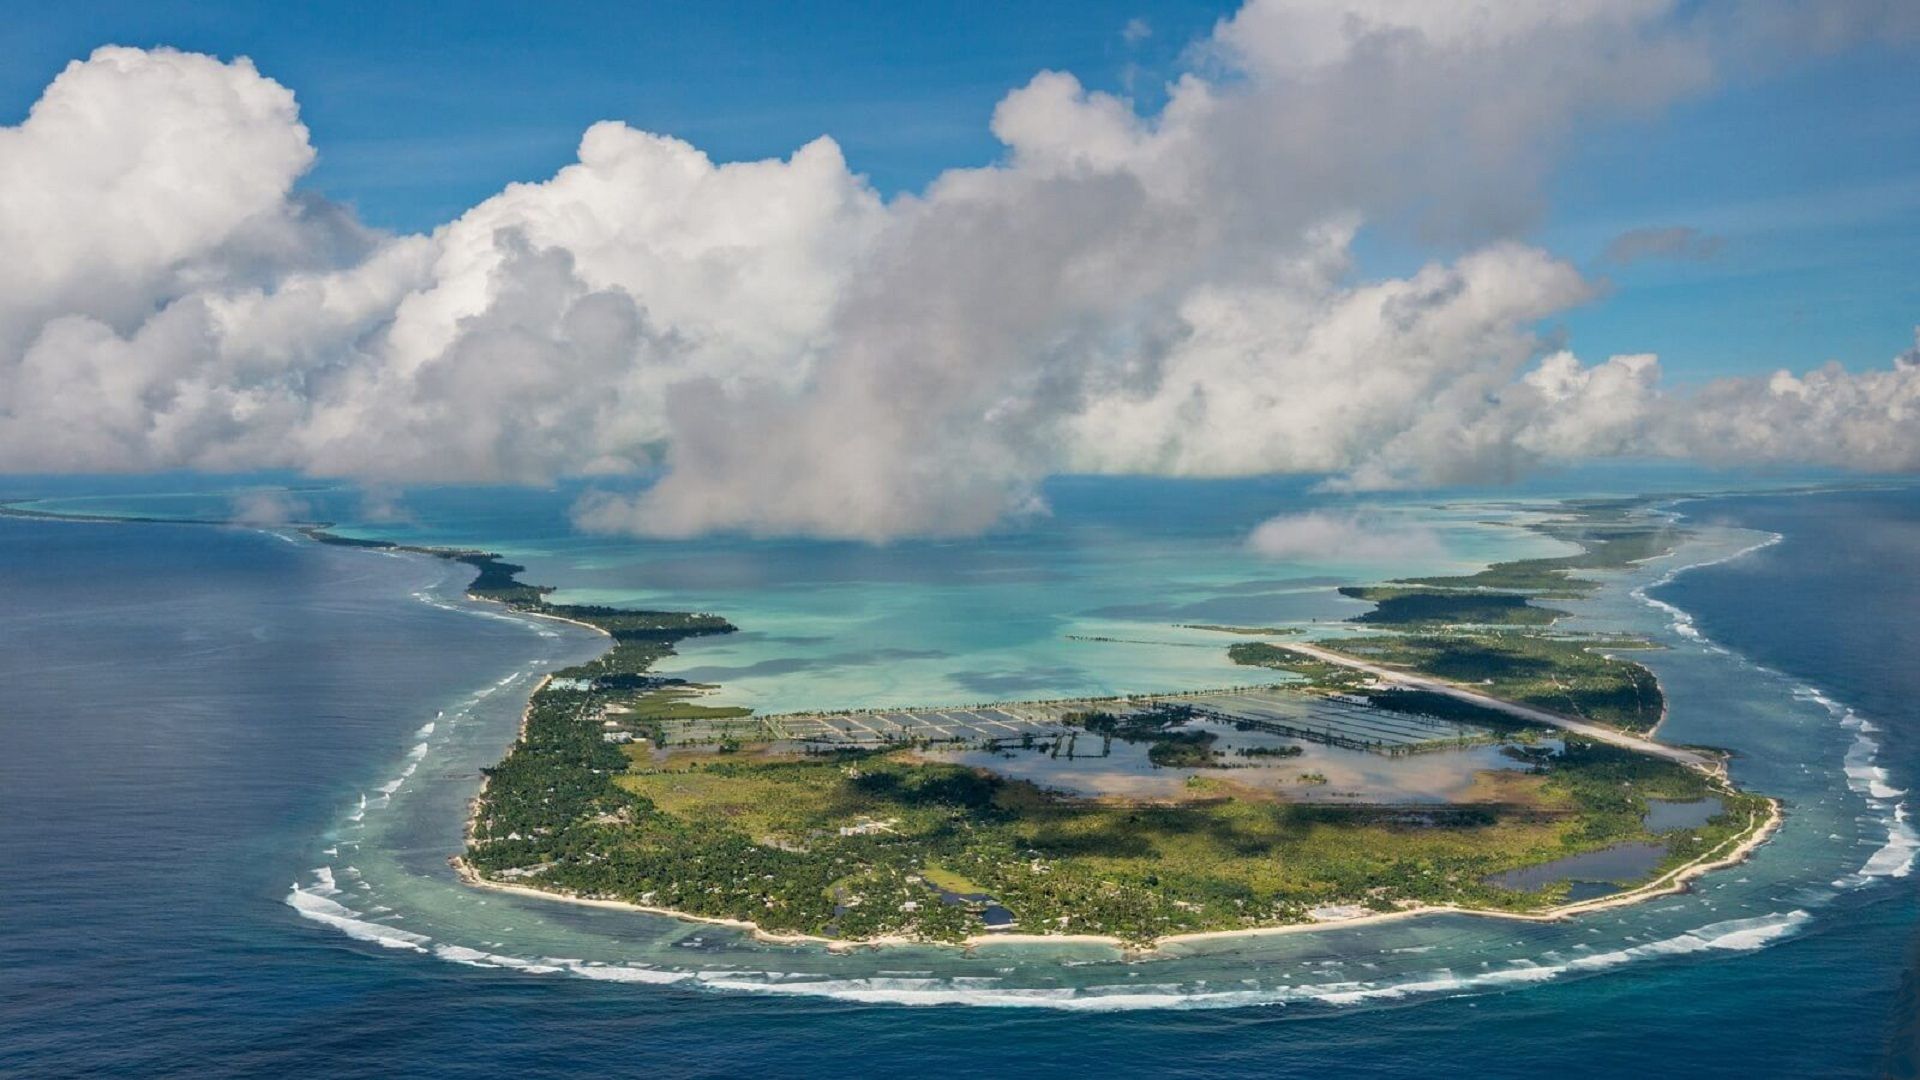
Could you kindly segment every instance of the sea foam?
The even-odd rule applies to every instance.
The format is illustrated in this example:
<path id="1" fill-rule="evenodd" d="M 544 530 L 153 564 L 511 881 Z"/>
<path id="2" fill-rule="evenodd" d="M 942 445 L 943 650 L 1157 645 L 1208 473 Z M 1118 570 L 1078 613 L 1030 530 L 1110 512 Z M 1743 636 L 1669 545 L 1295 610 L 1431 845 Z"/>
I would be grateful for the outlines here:
<path id="1" fill-rule="evenodd" d="M 1855 736 L 1841 762 L 1849 789 L 1866 800 L 1887 838 L 1857 870 L 1832 882 L 1836 888 L 1857 888 L 1880 878 L 1903 878 L 1909 875 L 1920 852 L 1920 836 L 1910 824 L 1904 802 L 1899 801 L 1906 791 L 1892 785 L 1889 772 L 1879 763 L 1880 743 L 1873 736 L 1878 730 L 1870 721 L 1811 685 L 1795 686 L 1793 696 L 1819 705 Z M 1666 614 L 1675 633 L 1703 647 L 1724 654 L 1728 652 L 1699 631 L 1691 615 L 1675 605 L 1649 595 L 1649 591 L 1668 584 L 1685 572 L 1729 562 L 1781 542 L 1784 535 L 1770 532 L 1767 539 L 1721 557 L 1670 568 L 1657 580 L 1632 589 L 1630 596 Z M 1781 673 L 1749 661 L 1750 666 L 1776 676 Z"/>
<path id="2" fill-rule="evenodd" d="M 413 949 L 452 963 L 539 975 L 561 975 L 607 981 L 660 985 L 685 983 L 716 991 L 818 997 L 859 1003 L 923 1006 L 1039 1007 L 1072 1011 L 1112 1011 L 1308 1004 L 1342 1007 L 1428 995 L 1453 995 L 1510 988 L 1610 969 L 1636 961 L 1705 953 L 1755 951 L 1796 932 L 1811 919 L 1804 909 L 1716 922 L 1670 937 L 1625 948 L 1546 962 L 1515 960 L 1502 967 L 1464 974 L 1445 968 L 1385 982 L 1337 981 L 1290 986 L 1215 988 L 1205 982 L 1137 984 L 1081 988 L 1032 988 L 1005 986 L 991 978 L 938 978 L 927 975 L 885 975 L 857 978 L 745 971 L 689 971 L 546 957 L 527 959 L 449 943 L 429 944 L 429 939 L 364 919 L 325 897 L 295 887 L 303 914 L 389 947 Z"/>
<path id="3" fill-rule="evenodd" d="M 332 927 L 355 939 L 375 943 L 387 948 L 426 953 L 431 938 L 367 919 L 332 898 L 330 894 L 337 894 L 330 869 L 322 867 L 315 871 L 315 884 L 307 888 L 295 881 L 284 901 L 303 917 Z"/>

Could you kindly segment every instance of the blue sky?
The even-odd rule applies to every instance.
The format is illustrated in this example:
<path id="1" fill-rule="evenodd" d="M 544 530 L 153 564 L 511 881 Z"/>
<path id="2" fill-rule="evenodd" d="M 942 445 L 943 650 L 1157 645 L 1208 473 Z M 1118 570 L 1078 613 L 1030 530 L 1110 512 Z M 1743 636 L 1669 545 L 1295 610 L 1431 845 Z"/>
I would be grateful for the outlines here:
<path id="1" fill-rule="evenodd" d="M 429 228 L 513 180 L 540 179 L 571 160 L 581 131 L 596 120 L 613 119 L 687 139 L 723 160 L 783 155 L 815 136 L 831 133 L 884 192 L 919 187 L 946 166 L 987 162 L 999 149 L 986 127 L 995 101 L 1045 67 L 1074 71 L 1091 85 L 1119 90 L 1132 82 L 1150 99 L 1188 41 L 1206 32 L 1231 5 L 1055 3 L 717 3 L 694 4 L 463 3 L 456 7 L 402 3 L 310 5 L 133 3 L 50 10 L 11 27 L 0 49 L 5 108 L 17 118 L 64 63 L 108 42 L 252 56 L 263 72 L 295 89 L 322 156 L 309 185 L 357 205 L 368 220 L 392 228 Z M 1123 31 L 1136 16 L 1154 28 L 1151 36 L 1129 45 Z"/>
<path id="2" fill-rule="evenodd" d="M 660 537 L 734 532 L 866 539 L 972 535 L 1038 510 L 1047 477 L 1088 473 L 1170 477 L 1306 475 L 1352 493 L 1519 481 L 1541 469 L 1653 459 L 1725 468 L 1920 473 L 1920 7 L 1907 0 L 1527 0 L 1290 0 L 995 3 L 421 4 L 108 3 L 37 10 L 0 35 L 0 251 L 0 458 L 0 473 L 279 469 L 384 484 L 644 477 L 645 489 L 581 504 L 582 527 Z"/>
<path id="3" fill-rule="evenodd" d="M 1232 7 L 1214 3 L 842 3 L 334 4 L 126 3 L 47 6 L 0 37 L 0 111 L 14 123 L 59 68 L 102 42 L 168 46 L 247 57 L 297 93 L 321 158 L 304 185 L 355 206 L 366 221 L 395 230 L 427 230 L 512 181 L 542 179 L 571 160 L 584 127 L 605 118 L 686 138 L 723 161 L 781 155 L 825 132 L 884 193 L 918 189 L 945 167 L 989 162 L 999 149 L 986 128 L 995 101 L 1043 68 L 1070 70 L 1092 87 L 1130 93 L 1150 107 L 1187 46 Z M 1579 132 L 1566 149 L 1535 239 L 1610 280 L 1609 296 L 1556 322 L 1582 354 L 1657 351 L 1674 377 L 1693 379 L 1836 359 L 1851 366 L 1878 365 L 1907 346 L 1920 315 L 1920 76 L 1906 54 L 1873 48 L 1721 89 L 1642 119 Z M 1692 227 L 1716 239 L 1712 258 L 1606 265 L 1600 257 L 1613 237 L 1632 228 Z M 1385 229 L 1362 239 L 1363 271 L 1396 272 L 1445 252 Z M 1136 18 L 1152 33 L 1125 34 Z"/>
<path id="4" fill-rule="evenodd" d="M 1621 229 L 1650 225 L 1689 225 L 1726 239 L 1718 256 L 1697 263 L 1649 262 L 1613 272 L 1620 290 L 1612 299 L 1568 321 L 1576 337 L 1606 351 L 1658 350 L 1673 369 L 1715 375 L 1775 366 L 1805 367 L 1829 359 L 1874 366 L 1910 345 L 1913 324 L 1920 321 L 1920 79 L 1910 55 L 1871 49 L 1682 105 L 1650 121 L 1596 134 L 1575 147 L 1555 187 L 1555 219 L 1542 234 L 1549 247 L 1576 255 L 1598 252 Z"/>

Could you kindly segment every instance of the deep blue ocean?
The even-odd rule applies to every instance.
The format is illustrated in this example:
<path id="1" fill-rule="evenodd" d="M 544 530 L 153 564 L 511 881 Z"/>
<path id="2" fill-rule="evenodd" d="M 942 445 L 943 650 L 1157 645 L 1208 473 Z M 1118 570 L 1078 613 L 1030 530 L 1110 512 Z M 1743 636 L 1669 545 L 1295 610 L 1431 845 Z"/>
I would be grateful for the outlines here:
<path id="1" fill-rule="evenodd" d="M 1847 1077 L 1915 1074 L 1919 901 L 1913 876 L 1886 877 L 1836 895 L 1794 933 L 1753 949 L 1695 952 L 1500 990 L 1423 995 L 1345 1006 L 1072 1012 L 1047 1009 L 902 1006 L 608 982 L 465 965 L 348 936 L 295 910 L 287 895 L 347 806 L 447 702 L 531 662 L 562 663 L 596 646 L 418 597 L 458 595 L 460 572 L 437 561 L 327 548 L 259 530 L 159 524 L 84 524 L 0 519 L 0 1073 L 9 1076 L 920 1076 L 1086 1075 Z M 1696 521 L 1780 533 L 1783 541 L 1679 576 L 1652 594 L 1688 614 L 1704 638 L 1852 709 L 1876 726 L 1887 783 L 1906 789 L 1920 776 L 1920 494 L 1911 489 L 1705 499 L 1679 508 Z M 425 839 L 396 857 L 429 866 L 448 852 Z"/>

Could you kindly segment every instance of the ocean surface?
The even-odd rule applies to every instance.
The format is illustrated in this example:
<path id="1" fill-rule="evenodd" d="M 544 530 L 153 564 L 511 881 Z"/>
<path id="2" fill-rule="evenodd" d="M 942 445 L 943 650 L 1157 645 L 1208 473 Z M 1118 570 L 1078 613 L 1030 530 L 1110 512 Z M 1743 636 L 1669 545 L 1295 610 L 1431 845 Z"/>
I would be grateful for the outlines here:
<path id="1" fill-rule="evenodd" d="M 1751 863 L 1706 877 L 1693 892 L 1552 925 L 1453 916 L 1222 944 L 1135 964 L 1095 947 L 901 950 L 844 957 L 753 943 L 710 927 L 462 889 L 445 868 L 481 767 L 499 758 L 538 673 L 597 652 L 593 637 L 463 600 L 464 570 L 434 559 L 320 547 L 280 529 L 0 520 L 0 1075 L 153 1075 L 969 1075 L 1592 1076 L 1634 1074 L 1751 1077 L 1912 1075 L 1919 915 L 1907 790 L 1919 770 L 1920 492 L 1898 489 L 1704 498 L 1675 504 L 1697 536 L 1676 555 L 1620 575 L 1576 612 L 1582 629 L 1635 629 L 1668 646 L 1647 658 L 1671 694 L 1667 739 L 1733 747 L 1739 781 L 1787 800 L 1787 826 Z M 1078 482 L 1055 490 L 1050 519 L 982 541 L 883 548 L 795 543 L 649 544 L 577 535 L 565 520 L 573 493 L 407 492 L 402 515 L 329 490 L 296 493 L 303 512 L 365 535 L 502 548 L 571 598 L 707 608 L 734 618 L 743 633 L 677 657 L 676 667 L 764 708 L 941 702 L 1216 684 L 1235 675 L 1185 622 L 1333 622 L 1351 611 L 1328 584 L 1557 550 L 1509 524 L 1527 516 L 1508 500 L 1393 505 L 1378 511 L 1424 538 L 1391 566 L 1260 561 L 1240 541 L 1261 517 L 1314 504 L 1300 486 Z M 53 509 L 161 516 L 224 516 L 236 497 L 182 483 L 89 499 L 73 484 L 18 489 Z"/>

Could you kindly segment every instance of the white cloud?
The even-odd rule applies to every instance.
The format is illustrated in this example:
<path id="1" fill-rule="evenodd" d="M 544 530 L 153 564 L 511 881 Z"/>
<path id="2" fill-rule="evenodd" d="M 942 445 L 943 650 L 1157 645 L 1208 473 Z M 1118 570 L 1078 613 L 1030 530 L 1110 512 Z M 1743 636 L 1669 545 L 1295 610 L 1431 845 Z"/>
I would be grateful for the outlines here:
<path id="1" fill-rule="evenodd" d="M 256 489 L 238 494 L 231 499 L 230 516 L 232 520 L 246 524 L 278 526 L 305 520 L 311 511 L 309 505 L 286 491 L 275 489 Z"/>
<path id="2" fill-rule="evenodd" d="M 1314 511 L 1273 517 L 1256 527 L 1247 538 L 1248 549 L 1268 558 L 1290 561 L 1386 562 L 1433 556 L 1443 551 L 1438 536 L 1430 529 L 1357 512 Z"/>
<path id="3" fill-rule="evenodd" d="M 1849 373 L 1834 363 L 1799 376 L 1783 369 L 1766 378 L 1720 380 L 1666 410 L 1656 432 L 1662 452 L 1724 464 L 1751 465 L 1813 464 L 1888 472 L 1920 472 L 1920 365 L 1897 360 L 1891 370 Z"/>
<path id="4" fill-rule="evenodd" d="M 1430 265 L 1409 277 L 1355 287 L 1344 284 L 1346 234 L 1326 236 L 1323 248 L 1282 279 L 1245 288 L 1195 290 L 1178 313 L 1185 331 L 1159 362 L 1158 376 L 1135 391 L 1121 385 L 1106 389 L 1072 420 L 1073 464 L 1082 470 L 1210 475 L 1367 470 L 1406 473 L 1409 480 L 1450 480 L 1463 450 L 1449 445 L 1473 419 L 1493 408 L 1493 395 L 1509 388 L 1538 345 L 1526 325 L 1588 298 L 1591 289 L 1575 270 L 1535 249 L 1495 245 L 1449 265 Z"/>
<path id="5" fill-rule="evenodd" d="M 180 279 L 218 278 L 227 267 L 202 260 L 251 228 L 270 228 L 291 209 L 286 198 L 292 182 L 314 159 L 290 92 L 241 61 L 227 66 L 205 56 L 162 50 L 104 48 L 60 72 L 20 126 L 0 129 L 0 224 L 0 290 L 5 296 L 0 337 L 9 351 L 17 350 L 35 315 L 84 315 L 119 324 L 142 314 L 143 301 Z"/>
<path id="6" fill-rule="evenodd" d="M 1049 71 L 1004 97 L 992 117 L 1004 161 L 945 173 L 924 191 L 884 202 L 824 137 L 783 159 L 719 164 L 688 143 L 605 122 L 585 132 L 577 161 L 541 183 L 515 184 L 426 236 L 380 236 L 294 184 L 314 158 L 291 93 L 241 60 L 110 47 L 68 67 L 22 124 L 0 133 L 0 426 L 0 470 L 286 469 L 375 480 L 548 480 L 558 475 L 664 473 L 638 498 L 602 497 L 579 511 L 589 527 L 677 535 L 723 530 L 860 537 L 971 533 L 1036 507 L 1039 481 L 1062 470 L 1208 475 L 1311 471 L 1355 489 L 1512 477 L 1542 462 L 1627 453 L 1920 469 L 1915 365 L 1853 375 L 1836 369 L 1720 383 L 1693 394 L 1663 389 L 1651 355 L 1586 362 L 1537 338 L 1535 326 L 1594 296 L 1595 287 L 1564 261 L 1514 239 L 1540 212 L 1540 183 L 1566 134 L 1595 115 L 1652 109 L 1712 85 L 1717 66 L 1906 31 L 1909 18 L 1877 1 L 1836 6 L 1810 26 L 1788 5 L 1705 12 L 1659 0 L 1559 3 L 1255 0 L 1221 25 L 1156 113 Z M 1389 280 L 1358 280 L 1350 254 L 1356 229 L 1375 223 L 1448 238 L 1462 254 Z"/>

